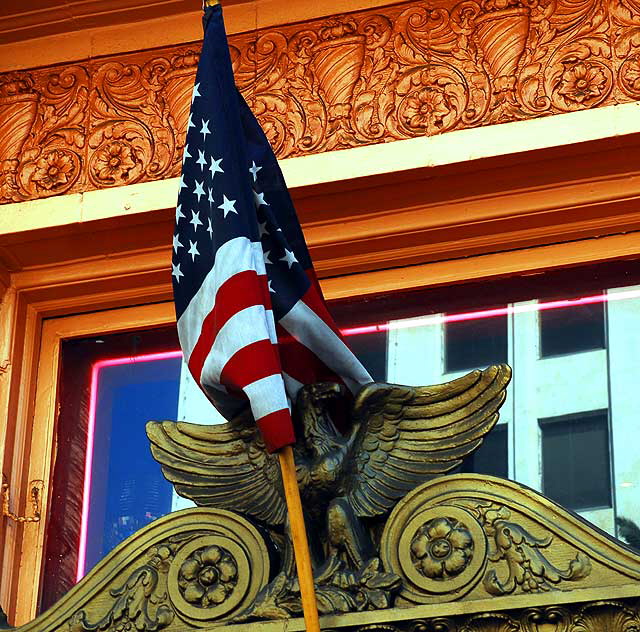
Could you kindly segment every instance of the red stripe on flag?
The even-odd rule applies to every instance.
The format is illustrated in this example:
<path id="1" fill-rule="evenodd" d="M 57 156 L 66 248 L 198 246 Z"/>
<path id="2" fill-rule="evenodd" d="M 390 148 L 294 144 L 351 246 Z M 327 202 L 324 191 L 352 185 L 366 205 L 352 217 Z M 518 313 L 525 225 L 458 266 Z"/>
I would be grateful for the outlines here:
<path id="1" fill-rule="evenodd" d="M 307 384 L 324 381 L 343 383 L 339 376 L 332 371 L 308 348 L 294 338 L 281 325 L 276 325 L 276 331 L 278 336 L 279 352 L 283 371 L 299 382 Z"/>
<path id="2" fill-rule="evenodd" d="M 220 380 L 222 384 L 243 388 L 247 385 L 266 377 L 273 375 L 279 375 L 281 371 L 276 346 L 272 344 L 270 340 L 262 340 L 250 344 L 240 349 L 229 359 L 221 373 Z"/>
<path id="3" fill-rule="evenodd" d="M 284 409 L 269 414 L 256 421 L 263 437 L 268 451 L 273 452 L 286 445 L 290 445 L 295 443 L 295 436 L 293 430 L 290 413 L 288 409 Z"/>
<path id="4" fill-rule="evenodd" d="M 198 340 L 192 351 L 188 364 L 191 373 L 199 384 L 201 378 L 202 368 L 220 330 L 233 315 L 245 308 L 260 304 L 271 305 L 264 302 L 265 298 L 264 291 L 265 281 L 253 270 L 249 270 L 238 273 L 231 277 L 221 285 L 216 294 L 214 307 L 204 320 Z"/>

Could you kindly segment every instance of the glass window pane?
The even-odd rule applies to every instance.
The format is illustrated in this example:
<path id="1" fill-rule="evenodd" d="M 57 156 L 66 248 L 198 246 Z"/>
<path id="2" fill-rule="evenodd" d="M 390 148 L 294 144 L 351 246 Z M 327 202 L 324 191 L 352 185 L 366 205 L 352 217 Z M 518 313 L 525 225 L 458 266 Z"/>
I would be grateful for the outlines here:
<path id="1" fill-rule="evenodd" d="M 598 303 L 570 306 L 559 309 L 544 309 L 539 312 L 540 324 L 540 352 L 542 357 L 566 354 L 605 348 L 605 305 L 603 301 Z"/>
<path id="2" fill-rule="evenodd" d="M 546 494 L 615 535 L 617 518 L 622 517 L 640 525 L 640 468 L 635 448 L 629 440 L 637 431 L 637 404 L 632 395 L 634 375 L 640 374 L 640 265 L 626 264 L 602 275 L 600 269 L 472 284 L 460 287 L 408 292 L 340 303 L 335 311 L 348 342 L 376 380 L 409 385 L 439 384 L 451 379 L 451 375 L 507 360 L 515 371 L 497 424 L 480 448 L 465 460 L 459 470 L 512 478 Z M 208 400 L 196 414 L 194 392 L 187 393 L 186 378 L 147 375 L 166 396 L 166 411 L 142 408 L 156 399 L 152 392 L 140 391 L 138 407 L 132 373 L 129 380 L 112 378 L 111 395 L 103 402 L 113 419 L 95 432 L 102 444 L 96 459 L 90 513 L 93 533 L 87 548 L 88 566 L 144 521 L 185 505 L 174 498 L 169 508 L 167 490 L 158 465 L 149 461 L 135 481 L 129 477 L 134 454 L 150 456 L 146 438 L 140 433 L 138 446 L 117 446 L 133 439 L 133 426 L 143 431 L 144 421 L 151 418 L 184 419 L 198 423 L 210 423 Z M 60 401 L 52 496 L 53 511 L 48 518 L 42 606 L 48 607 L 75 583 L 82 518 L 84 470 L 90 402 L 91 366 L 104 359 L 179 349 L 174 329 L 121 334 L 100 339 L 67 341 L 63 347 Z M 560 304 L 540 310 L 540 303 L 549 300 L 549 288 L 554 287 L 554 301 L 562 298 L 562 287 L 573 304 Z M 576 290 L 588 299 L 584 305 L 575 305 Z M 114 416 L 132 420 L 120 427 L 113 423 Z M 496 317 L 495 305 L 505 306 Z"/>
<path id="3" fill-rule="evenodd" d="M 477 318 L 455 322 L 447 322 L 444 329 L 445 343 L 445 372 L 454 372 L 488 366 L 495 363 L 507 362 L 507 315 L 486 318 Z"/>
<path id="4" fill-rule="evenodd" d="M 374 381 L 386 381 L 387 367 L 387 336 L 386 332 L 371 333 L 356 335 L 347 335 L 345 337 L 350 348 L 370 374 Z"/>
<path id="5" fill-rule="evenodd" d="M 543 493 L 565 507 L 576 510 L 611 507 L 611 499 L 608 415 L 607 411 L 599 411 L 565 417 L 545 419 L 540 420 L 542 437 Z"/>
<path id="6" fill-rule="evenodd" d="M 151 454 L 144 424 L 151 419 L 177 420 L 181 357 L 179 353 L 150 354 L 144 358 L 125 358 L 113 364 L 109 361 L 94 365 L 95 385 L 91 395 L 96 399 L 95 414 L 90 415 L 89 423 L 93 428 L 93 440 L 87 448 L 87 457 L 90 461 L 90 467 L 85 473 L 83 508 L 79 553 L 78 577 L 82 576 L 118 544 L 143 526 L 170 512 L 173 493 L 172 487 L 162 476 Z"/>

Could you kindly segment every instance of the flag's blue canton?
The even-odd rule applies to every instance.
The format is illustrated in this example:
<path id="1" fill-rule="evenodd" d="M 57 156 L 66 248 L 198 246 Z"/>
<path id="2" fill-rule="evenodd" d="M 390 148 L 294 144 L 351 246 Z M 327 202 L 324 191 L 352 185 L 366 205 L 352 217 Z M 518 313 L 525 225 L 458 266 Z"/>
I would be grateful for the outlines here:
<path id="1" fill-rule="evenodd" d="M 207 10 L 208 29 L 220 29 L 221 33 L 208 33 L 204 43 L 193 92 L 176 216 L 176 231 L 174 235 L 172 268 L 177 318 L 182 314 L 210 271 L 217 251 L 226 242 L 240 235 L 262 242 L 272 304 L 276 321 L 285 314 L 308 289 L 310 282 L 304 270 L 311 268 L 311 262 L 293 206 L 277 161 L 261 128 L 241 95 L 237 91 L 232 74 L 223 70 L 231 67 L 219 5 Z"/>

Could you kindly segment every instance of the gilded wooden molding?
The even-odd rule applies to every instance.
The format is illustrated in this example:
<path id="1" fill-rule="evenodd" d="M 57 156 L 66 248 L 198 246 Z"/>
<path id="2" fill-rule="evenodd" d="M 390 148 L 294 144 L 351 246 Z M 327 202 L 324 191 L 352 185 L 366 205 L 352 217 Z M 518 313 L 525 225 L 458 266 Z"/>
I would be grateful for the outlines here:
<path id="1" fill-rule="evenodd" d="M 603 106 L 640 99 L 640 6 L 636 0 L 440 0 L 430 3 L 416 1 L 231 36 L 230 40 L 237 82 L 260 121 L 280 158 L 304 155 Z M 171 177 L 179 173 L 190 100 L 189 95 L 198 61 L 198 43 L 120 55 L 60 66 L 0 74 L 0 199 L 8 202 Z"/>
<path id="2" fill-rule="evenodd" d="M 640 627 L 640 603 L 636 600 L 600 600 L 578 605 L 552 605 L 515 611 L 510 610 L 497 612 L 488 611 L 484 613 L 462 616 L 426 618 L 418 618 L 407 621 L 395 621 L 391 618 L 385 623 L 327 629 L 327 632 L 393 632 L 594 632 L 633 632 Z"/>

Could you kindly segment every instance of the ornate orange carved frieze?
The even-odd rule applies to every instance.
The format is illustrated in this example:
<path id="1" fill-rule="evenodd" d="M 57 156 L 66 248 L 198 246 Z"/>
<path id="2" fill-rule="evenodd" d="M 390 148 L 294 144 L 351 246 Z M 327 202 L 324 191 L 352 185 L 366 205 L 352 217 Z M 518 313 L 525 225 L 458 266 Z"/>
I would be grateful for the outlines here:
<path id="1" fill-rule="evenodd" d="M 436 134 L 465 128 L 527 119 L 640 99 L 640 2 L 633 0 L 439 0 L 403 3 L 304 23 L 236 35 L 229 39 L 237 82 L 281 158 Z M 116 56 L 60 67 L 0 74 L 0 200 L 5 203 L 77 191 L 114 186 L 175 176 L 179 171 L 199 45 L 193 44 Z"/>

